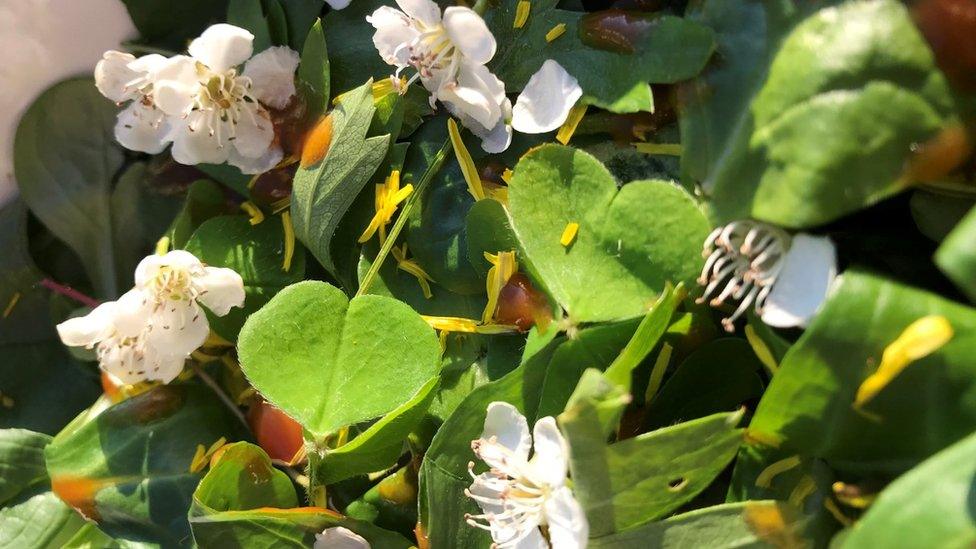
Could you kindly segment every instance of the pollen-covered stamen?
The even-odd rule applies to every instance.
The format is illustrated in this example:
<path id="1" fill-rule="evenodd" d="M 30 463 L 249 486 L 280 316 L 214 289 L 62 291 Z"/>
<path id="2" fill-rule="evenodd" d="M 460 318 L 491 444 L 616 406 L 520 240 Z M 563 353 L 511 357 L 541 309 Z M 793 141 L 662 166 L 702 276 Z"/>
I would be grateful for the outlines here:
<path id="1" fill-rule="evenodd" d="M 191 110 L 204 113 L 195 128 L 192 123 L 187 127 L 192 133 L 205 128 L 209 136 L 214 137 L 221 148 L 227 143 L 236 139 L 236 128 L 245 116 L 250 123 L 257 125 L 254 111 L 257 107 L 257 102 L 251 94 L 252 80 L 246 76 L 238 75 L 236 69 L 231 69 L 224 73 L 214 73 L 202 65 L 198 65 L 197 69 L 201 76 L 200 91 L 196 94 Z"/>
<path id="2" fill-rule="evenodd" d="M 737 221 L 713 230 L 703 245 L 703 256 L 707 259 L 697 283 L 706 287 L 703 294 L 697 301 L 702 303 L 707 301 L 712 307 L 719 307 L 731 300 L 739 303 L 732 314 L 722 320 L 723 327 L 728 331 L 734 331 L 734 322 L 752 306 L 758 314 L 762 314 L 765 302 L 782 267 L 784 257 L 789 247 L 789 236 L 778 228 L 752 221 Z"/>

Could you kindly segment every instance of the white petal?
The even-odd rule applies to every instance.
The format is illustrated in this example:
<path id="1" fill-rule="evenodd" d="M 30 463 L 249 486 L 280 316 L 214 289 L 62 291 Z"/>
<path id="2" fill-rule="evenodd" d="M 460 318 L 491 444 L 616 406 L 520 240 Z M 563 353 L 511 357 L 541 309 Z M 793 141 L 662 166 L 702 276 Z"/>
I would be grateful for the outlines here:
<path id="1" fill-rule="evenodd" d="M 553 417 L 549 416 L 537 420 L 533 433 L 534 451 L 530 466 L 533 481 L 546 484 L 552 487 L 558 487 L 564 485 L 567 476 L 568 466 L 568 447 Z"/>
<path id="2" fill-rule="evenodd" d="M 351 2 L 351 0 L 326 0 L 326 3 L 334 10 L 340 10 L 346 8 Z"/>
<path id="3" fill-rule="evenodd" d="M 765 304 L 762 314 L 762 321 L 773 327 L 805 327 L 816 313 L 824 300 L 837 273 L 835 247 L 829 238 L 798 234 L 793 237 L 790 248 L 783 260 L 784 264 L 775 281 Z"/>
<path id="4" fill-rule="evenodd" d="M 114 323 L 117 334 L 122 337 L 134 337 L 145 331 L 148 325 L 152 307 L 146 292 L 137 288 L 133 288 L 124 294 L 117 300 L 114 315 Z"/>
<path id="5" fill-rule="evenodd" d="M 167 116 L 153 105 L 147 105 L 141 101 L 136 100 L 118 114 L 114 132 L 117 141 L 124 147 L 130 150 L 144 152 L 150 154 L 157 154 L 163 151 L 168 144 L 171 130 Z"/>
<path id="6" fill-rule="evenodd" d="M 481 128 L 479 124 L 473 123 L 466 126 L 482 139 L 481 148 L 489 153 L 494 154 L 504 152 L 510 146 L 513 134 L 511 125 L 512 107 L 509 99 L 505 98 L 501 106 L 502 115 L 495 127 L 488 130 Z"/>
<path id="7" fill-rule="evenodd" d="M 128 65 L 135 59 L 134 55 L 117 51 L 106 51 L 101 59 L 95 66 L 94 75 L 96 88 L 107 98 L 116 102 L 122 102 L 134 99 L 138 96 L 137 91 L 127 86 L 130 81 L 139 77 L 139 73 L 131 69 Z"/>
<path id="8" fill-rule="evenodd" d="M 192 41 L 188 50 L 191 56 L 202 62 L 215 72 L 222 72 L 241 64 L 251 57 L 253 50 L 253 34 L 246 30 L 232 25 L 221 23 L 209 27 L 197 38 Z"/>
<path id="9" fill-rule="evenodd" d="M 115 331 L 114 320 L 116 302 L 107 302 L 101 304 L 84 316 L 69 319 L 57 325 L 57 332 L 63 343 L 68 346 L 84 346 L 89 347 L 109 337 Z"/>
<path id="10" fill-rule="evenodd" d="M 451 6 L 444 11 L 443 24 L 452 42 L 470 61 L 480 64 L 484 64 L 491 60 L 495 53 L 497 47 L 495 39 L 482 18 L 470 8 L 457 6 Z"/>
<path id="11" fill-rule="evenodd" d="M 512 549 L 549 549 L 549 545 L 545 540 L 538 527 L 534 527 L 530 532 L 512 547 Z"/>
<path id="12" fill-rule="evenodd" d="M 501 103 L 504 97 L 503 84 L 485 66 L 466 63 L 460 67 L 457 82 L 449 82 L 435 90 L 438 99 L 449 105 L 449 108 L 459 111 L 472 118 L 485 128 L 494 128 L 502 116 Z M 502 90 L 501 97 L 497 92 L 500 87 Z"/>
<path id="13" fill-rule="evenodd" d="M 408 18 L 400 11 L 388 6 L 381 6 L 365 19 L 377 30 L 373 36 L 373 42 L 378 52 L 385 62 L 389 64 L 404 67 L 408 65 L 409 59 L 409 49 L 405 46 L 415 39 L 420 33 L 416 28 L 412 27 Z"/>
<path id="14" fill-rule="evenodd" d="M 514 406 L 505 402 L 496 401 L 488 405 L 482 436 L 481 440 L 489 440 L 493 437 L 497 437 L 497 443 L 511 452 L 518 459 L 523 462 L 527 461 L 531 443 L 527 420 Z"/>
<path id="15" fill-rule="evenodd" d="M 365 539 L 351 531 L 343 527 L 334 527 L 330 528 L 326 528 L 322 533 L 316 534 L 316 540 L 312 549 L 369 549 L 370 545 Z"/>
<path id="16" fill-rule="evenodd" d="M 202 275 L 194 278 L 194 285 L 199 289 L 198 300 L 215 314 L 220 317 L 226 315 L 232 307 L 243 307 L 245 296 L 242 277 L 236 272 L 230 268 L 205 267 Z"/>
<path id="17" fill-rule="evenodd" d="M 200 87 L 195 62 L 192 58 L 185 56 L 174 56 L 157 68 L 153 88 L 153 100 L 156 106 L 169 115 L 182 116 L 189 110 Z"/>
<path id="18" fill-rule="evenodd" d="M 209 334 L 209 325 L 204 311 L 192 301 L 176 300 L 169 300 L 159 305 L 153 312 L 149 319 L 150 327 L 147 337 L 147 346 L 153 347 L 160 356 L 184 358 L 204 344 Z"/>
<path id="19" fill-rule="evenodd" d="M 299 53 L 285 46 L 270 47 L 252 58 L 245 65 L 243 75 L 251 79 L 252 83 L 251 93 L 261 102 L 276 109 L 285 108 L 295 93 L 295 73 L 300 61 Z"/>
<path id="20" fill-rule="evenodd" d="M 516 101 L 513 111 L 512 126 L 516 131 L 533 134 L 549 132 L 559 128 L 565 121 L 571 109 L 582 95 L 582 90 L 575 78 L 571 75 L 555 60 L 547 60 L 542 66 L 530 79 Z"/>
<path id="21" fill-rule="evenodd" d="M 546 502 L 545 509 L 552 549 L 584 549 L 587 545 L 589 532 L 588 521 L 582 508 L 576 500 L 568 487 L 563 487 L 553 493 Z"/>
<path id="22" fill-rule="evenodd" d="M 232 145 L 242 156 L 256 158 L 263 156 L 268 150 L 274 139 L 274 126 L 267 111 L 257 105 L 244 103 L 241 108 L 251 112 L 242 112 L 240 122 L 233 128 L 234 134 Z M 232 127 L 228 124 L 222 132 L 225 141 Z"/>
<path id="23" fill-rule="evenodd" d="M 154 254 L 146 257 L 137 265 L 134 278 L 136 287 L 141 289 L 145 288 L 148 282 L 156 276 L 162 266 L 168 266 L 174 268 L 187 270 L 191 272 L 202 272 L 203 264 L 191 253 L 184 250 L 173 250 L 163 255 Z"/>
<path id="24" fill-rule="evenodd" d="M 159 54 L 150 54 L 134 59 L 128 64 L 128 68 L 138 73 L 145 74 L 150 80 L 154 80 L 159 70 L 165 67 L 168 63 L 169 59 Z"/>
<path id="25" fill-rule="evenodd" d="M 191 112 L 185 119 L 174 121 L 171 133 L 169 137 L 173 142 L 171 153 L 175 161 L 182 164 L 191 165 L 202 163 L 220 164 L 226 162 L 232 146 L 222 145 L 217 139 L 214 132 L 212 135 L 206 111 L 199 110 Z M 223 134 L 228 133 L 227 127 L 229 123 L 217 121 Z"/>
<path id="26" fill-rule="evenodd" d="M 159 381 L 165 384 L 174 380 L 183 370 L 186 360 L 186 356 L 175 356 L 160 352 L 155 349 L 151 348 L 146 351 L 144 362 L 144 376 L 147 381 Z"/>
<path id="27" fill-rule="evenodd" d="M 441 22 L 441 11 L 439 6 L 431 0 L 396 0 L 397 3 L 401 10 L 409 16 L 422 22 L 428 26 L 434 26 Z"/>
<path id="28" fill-rule="evenodd" d="M 264 155 L 256 158 L 242 156 L 234 147 L 230 148 L 227 162 L 232 165 L 240 169 L 243 174 L 258 174 L 266 172 L 270 170 L 279 164 L 283 158 L 283 152 L 281 148 L 277 146 L 273 146 L 268 148 Z"/>

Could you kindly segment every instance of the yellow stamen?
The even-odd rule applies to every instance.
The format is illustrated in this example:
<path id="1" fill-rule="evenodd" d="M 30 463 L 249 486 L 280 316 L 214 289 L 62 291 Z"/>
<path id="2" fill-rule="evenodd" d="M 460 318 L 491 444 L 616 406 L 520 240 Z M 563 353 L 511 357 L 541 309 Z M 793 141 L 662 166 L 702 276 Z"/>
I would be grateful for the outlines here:
<path id="1" fill-rule="evenodd" d="M 565 227 L 560 238 L 560 244 L 564 247 L 568 247 L 574 242 L 579 228 L 579 224 L 575 222 L 570 222 Z"/>
<path id="2" fill-rule="evenodd" d="M 513 176 L 513 172 L 510 168 L 506 168 L 503 172 L 501 176 L 501 177 L 506 183 L 510 184 L 512 176 Z"/>
<path id="3" fill-rule="evenodd" d="M 375 233 L 379 232 L 380 245 L 386 240 L 386 226 L 390 223 L 399 204 L 405 200 L 414 191 L 411 183 L 400 189 L 400 170 L 393 170 L 382 185 L 376 185 L 375 204 L 375 213 L 369 224 L 359 238 L 358 242 L 363 243 L 369 240 Z"/>
<path id="4" fill-rule="evenodd" d="M 641 143 L 631 143 L 637 150 L 637 151 L 645 154 L 660 155 L 681 156 L 683 149 L 681 144 L 642 143 Z"/>
<path id="5" fill-rule="evenodd" d="M 559 23 L 546 33 L 545 38 L 547 43 L 551 42 L 555 40 L 565 33 L 566 25 L 563 23 Z"/>
<path id="6" fill-rule="evenodd" d="M 170 239 L 168 236 L 164 236 L 158 240 L 155 247 L 155 253 L 158 255 L 165 255 L 169 251 L 170 243 Z"/>
<path id="7" fill-rule="evenodd" d="M 398 268 L 416 277 L 421 287 L 423 294 L 426 299 L 430 299 L 432 294 L 429 282 L 434 281 L 419 264 L 416 260 L 407 258 L 407 245 L 405 242 L 400 249 L 394 245 L 391 249 L 391 252 L 398 264 Z"/>
<path id="8" fill-rule="evenodd" d="M 506 252 L 500 252 L 496 255 L 485 253 L 484 256 L 488 262 L 492 265 L 487 274 L 486 281 L 486 285 L 488 300 L 482 316 L 482 322 L 486 324 L 490 323 L 498 304 L 499 295 L 502 288 L 517 271 L 518 267 L 515 257 L 515 251 L 510 251 Z"/>
<path id="9" fill-rule="evenodd" d="M 7 319 L 17 304 L 21 296 L 21 292 L 15 292 L 12 296 L 3 312 L 2 317 Z"/>
<path id="10" fill-rule="evenodd" d="M 261 209 L 249 201 L 245 201 L 239 207 L 249 215 L 249 221 L 252 226 L 257 225 L 264 221 L 265 217 Z"/>
<path id="11" fill-rule="evenodd" d="M 801 460 L 798 454 L 790 457 L 782 459 L 771 464 L 764 469 L 756 478 L 755 485 L 761 488 L 770 488 L 773 478 L 778 475 L 794 468 L 801 464 Z"/>
<path id="12" fill-rule="evenodd" d="M 471 156 L 462 140 L 456 123 L 453 118 L 448 118 L 448 127 L 451 143 L 460 166 L 469 191 L 476 200 L 481 200 L 485 198 L 485 192 L 477 169 Z"/>
<path id="13" fill-rule="evenodd" d="M 517 5 L 516 9 L 516 13 L 513 24 L 513 28 L 522 28 L 528 19 L 531 7 L 531 3 L 527 0 L 520 0 Z"/>
<path id="14" fill-rule="evenodd" d="M 223 437 L 219 437 L 209 448 L 205 450 L 203 444 L 198 444 L 196 451 L 191 461 L 189 472 L 194 473 L 202 471 L 207 466 L 210 459 L 217 451 L 227 443 L 226 439 Z"/>
<path id="15" fill-rule="evenodd" d="M 587 109 L 587 105 L 579 102 L 571 108 L 566 120 L 557 132 L 556 140 L 564 145 L 568 144 L 585 114 Z"/>
<path id="16" fill-rule="evenodd" d="M 289 211 L 285 211 L 281 214 L 284 236 L 284 247 L 283 270 L 287 272 L 290 270 L 294 254 L 295 246 L 295 237 L 293 225 Z"/>
<path id="17" fill-rule="evenodd" d="M 857 391 L 854 406 L 859 407 L 871 400 L 912 362 L 925 357 L 941 348 L 953 337 L 953 328 L 944 316 L 930 315 L 917 320 L 910 325 L 899 335 L 897 339 L 885 348 L 879 367 L 874 373 L 866 378 Z"/>

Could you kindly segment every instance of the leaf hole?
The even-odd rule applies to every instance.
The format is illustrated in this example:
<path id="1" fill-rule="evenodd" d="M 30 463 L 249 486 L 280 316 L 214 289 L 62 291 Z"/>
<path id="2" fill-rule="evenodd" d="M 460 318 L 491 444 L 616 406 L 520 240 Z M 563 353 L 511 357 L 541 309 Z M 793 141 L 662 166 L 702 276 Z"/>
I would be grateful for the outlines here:
<path id="1" fill-rule="evenodd" d="M 672 492 L 678 492 L 684 489 L 688 484 L 688 479 L 683 477 L 678 477 L 668 482 L 668 490 Z"/>

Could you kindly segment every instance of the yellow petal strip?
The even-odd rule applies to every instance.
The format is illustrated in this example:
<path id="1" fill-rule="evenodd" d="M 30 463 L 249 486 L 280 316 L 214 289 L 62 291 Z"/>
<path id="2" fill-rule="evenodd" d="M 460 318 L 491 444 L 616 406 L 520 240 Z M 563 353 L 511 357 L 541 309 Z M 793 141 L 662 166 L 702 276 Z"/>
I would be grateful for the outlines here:
<path id="1" fill-rule="evenodd" d="M 405 242 L 400 249 L 395 246 L 391 248 L 391 252 L 398 264 L 398 268 L 416 277 L 426 299 L 430 299 L 432 294 L 429 282 L 433 281 L 431 277 L 426 272 L 415 260 L 407 258 L 407 245 Z"/>
<path id="2" fill-rule="evenodd" d="M 171 242 L 169 236 L 162 236 L 157 242 L 155 247 L 155 251 L 156 255 L 165 255 L 169 250 L 170 244 Z"/>
<path id="3" fill-rule="evenodd" d="M 458 127 L 453 118 L 448 118 L 448 125 L 449 134 L 453 149 L 457 158 L 470 193 L 477 200 L 482 200 L 486 197 L 478 171 L 471 156 L 461 138 Z"/>
<path id="4" fill-rule="evenodd" d="M 506 168 L 503 172 L 501 176 L 503 180 L 504 181 L 509 184 L 510 184 L 512 176 L 513 176 L 513 172 L 510 168 Z"/>
<path id="5" fill-rule="evenodd" d="M 802 459 L 797 455 L 792 456 L 775 462 L 766 467 L 756 478 L 755 485 L 761 488 L 770 488 L 773 478 L 778 475 L 794 468 L 800 465 Z"/>
<path id="6" fill-rule="evenodd" d="M 261 209 L 249 201 L 245 201 L 239 207 L 249 215 L 249 221 L 252 226 L 257 225 L 264 221 L 265 217 Z"/>
<path id="7" fill-rule="evenodd" d="M 863 382 L 858 389 L 854 403 L 855 407 L 862 406 L 876 396 L 879 392 L 911 363 L 936 351 L 948 342 L 953 336 L 952 326 L 944 316 L 931 315 L 916 320 L 901 333 L 898 338 L 885 348 L 878 369 Z"/>
<path id="8" fill-rule="evenodd" d="M 283 227 L 284 237 L 284 249 L 283 270 L 287 272 L 290 270 L 295 248 L 295 236 L 293 226 L 289 210 L 281 213 L 281 219 Z"/>
<path id="9" fill-rule="evenodd" d="M 438 331 L 443 332 L 494 334 L 516 333 L 519 331 L 517 326 L 497 324 L 481 324 L 477 320 L 458 317 L 446 317 L 421 315 L 424 320 L 433 328 Z"/>
<path id="10" fill-rule="evenodd" d="M 375 233 L 379 232 L 379 239 L 381 244 L 386 241 L 386 227 L 391 221 L 399 204 L 405 200 L 413 191 L 413 186 L 409 184 L 400 189 L 400 170 L 393 170 L 382 185 L 376 185 L 375 204 L 375 213 L 369 224 L 359 238 L 360 244 L 368 241 Z"/>
<path id="11" fill-rule="evenodd" d="M 777 372 L 779 366 L 772 352 L 768 346 L 751 325 L 747 324 L 744 331 L 748 342 L 756 355 L 767 369 L 772 376 Z"/>
<path id="12" fill-rule="evenodd" d="M 797 507 L 802 508 L 803 504 L 807 497 L 808 497 L 816 491 L 816 483 L 812 476 L 804 475 L 788 497 L 788 502 Z"/>
<path id="13" fill-rule="evenodd" d="M 583 119 L 587 109 L 587 105 L 579 102 L 571 108 L 566 120 L 557 132 L 556 140 L 564 145 L 568 144 L 581 120 Z"/>
<path id="14" fill-rule="evenodd" d="M 568 247 L 574 242 L 579 228 L 579 224 L 575 222 L 570 222 L 565 227 L 560 238 L 560 244 L 564 247 Z"/>
<path id="15" fill-rule="evenodd" d="M 547 42 L 551 42 L 555 40 L 565 33 L 566 25 L 563 23 L 559 23 L 546 33 L 545 38 Z"/>
<path id="16" fill-rule="evenodd" d="M 520 0 L 517 5 L 516 10 L 516 14 L 513 23 L 513 28 L 522 28 L 528 19 L 531 7 L 531 3 L 527 0 Z"/>
<path id="17" fill-rule="evenodd" d="M 832 489 L 836 498 L 842 503 L 847 506 L 859 509 L 865 509 L 871 505 L 878 497 L 878 493 L 865 493 L 859 486 L 852 484 L 847 484 L 840 481 L 832 483 Z"/>
<path id="18" fill-rule="evenodd" d="M 482 323 L 487 324 L 491 322 L 495 310 L 498 304 L 499 295 L 502 288 L 517 271 L 518 267 L 515 257 L 515 251 L 509 251 L 496 254 L 485 253 L 484 256 L 488 262 L 492 265 L 487 274 L 486 281 L 486 287 L 488 299 L 482 318 Z"/>
<path id="19" fill-rule="evenodd" d="M 2 314 L 2 318 L 7 318 L 11 314 L 18 302 L 21 296 L 21 292 L 15 292 L 10 299 L 7 305 Z"/>
<path id="20" fill-rule="evenodd" d="M 225 445 L 227 441 L 224 437 L 221 437 L 211 445 L 209 449 L 205 449 L 203 445 L 199 444 L 193 457 L 189 468 L 189 472 L 194 473 L 202 471 L 207 465 L 210 459 L 219 449 Z"/>
<path id="21" fill-rule="evenodd" d="M 637 151 L 645 154 L 658 155 L 681 156 L 683 149 L 682 144 L 639 143 L 632 143 L 637 150 Z"/>

